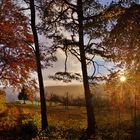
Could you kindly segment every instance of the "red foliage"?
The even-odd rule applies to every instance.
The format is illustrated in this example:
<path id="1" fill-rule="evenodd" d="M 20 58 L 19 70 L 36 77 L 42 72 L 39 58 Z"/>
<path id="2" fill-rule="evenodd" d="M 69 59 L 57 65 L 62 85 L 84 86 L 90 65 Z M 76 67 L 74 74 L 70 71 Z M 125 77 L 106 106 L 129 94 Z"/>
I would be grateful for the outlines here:
<path id="1" fill-rule="evenodd" d="M 33 38 L 30 32 L 30 30 L 28 26 L 28 18 L 20 11 L 18 6 L 15 5 L 12 1 L 13 0 L 7 0 L 0 3 L 0 30 L 0 78 L 2 83 L 4 84 L 19 85 L 25 82 L 29 78 L 29 74 L 30 72 L 35 70 L 36 68 L 36 63 L 34 53 L 34 49 L 31 45 L 33 42 Z"/>

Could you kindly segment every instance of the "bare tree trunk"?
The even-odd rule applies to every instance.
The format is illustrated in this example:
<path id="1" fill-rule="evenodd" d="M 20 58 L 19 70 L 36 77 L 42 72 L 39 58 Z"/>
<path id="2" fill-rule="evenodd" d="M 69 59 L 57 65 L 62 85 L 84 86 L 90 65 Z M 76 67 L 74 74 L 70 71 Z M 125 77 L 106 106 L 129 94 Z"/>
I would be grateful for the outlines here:
<path id="1" fill-rule="evenodd" d="M 81 64 L 83 77 L 83 81 L 85 96 L 86 103 L 87 115 L 88 127 L 87 129 L 88 135 L 91 135 L 95 133 L 95 118 L 93 106 L 92 100 L 91 96 L 92 97 L 90 92 L 88 78 L 87 70 L 86 59 L 85 54 L 84 43 L 83 24 L 83 13 L 82 4 L 82 0 L 78 0 L 78 4 L 77 2 L 78 8 L 78 13 L 79 29 L 79 46 L 80 52 Z"/>
<path id="2" fill-rule="evenodd" d="M 35 47 L 35 53 L 36 57 L 37 69 L 39 84 L 40 91 L 40 95 L 41 109 L 41 116 L 42 130 L 46 130 L 48 127 L 48 123 L 46 111 L 46 102 L 44 90 L 43 80 L 41 68 L 40 57 L 39 45 L 37 31 L 36 32 L 35 17 L 35 11 L 34 0 L 30 0 L 30 4 L 31 16 L 31 26 L 33 34 Z"/>

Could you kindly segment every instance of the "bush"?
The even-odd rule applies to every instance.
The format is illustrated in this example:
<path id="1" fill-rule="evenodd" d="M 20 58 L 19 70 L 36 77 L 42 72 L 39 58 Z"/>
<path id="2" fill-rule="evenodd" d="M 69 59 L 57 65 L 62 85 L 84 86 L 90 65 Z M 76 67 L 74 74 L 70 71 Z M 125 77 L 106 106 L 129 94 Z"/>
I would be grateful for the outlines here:
<path id="1" fill-rule="evenodd" d="M 35 120 L 31 118 L 27 118 L 27 119 L 22 120 L 21 132 L 21 136 L 25 139 L 30 139 L 36 137 L 38 133 L 38 128 Z"/>

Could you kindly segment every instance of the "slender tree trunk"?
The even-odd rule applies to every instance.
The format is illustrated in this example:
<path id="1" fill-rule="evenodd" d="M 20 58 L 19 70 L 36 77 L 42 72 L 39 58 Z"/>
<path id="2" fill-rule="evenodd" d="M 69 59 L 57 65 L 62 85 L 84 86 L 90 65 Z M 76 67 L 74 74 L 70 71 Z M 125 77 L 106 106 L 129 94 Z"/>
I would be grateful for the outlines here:
<path id="1" fill-rule="evenodd" d="M 35 11 L 34 0 L 30 0 L 30 4 L 31 16 L 31 26 L 33 34 L 35 47 L 35 51 L 37 66 L 38 79 L 39 81 L 40 94 L 41 110 L 41 116 L 42 126 L 42 130 L 46 130 L 48 127 L 48 123 L 46 111 L 46 102 L 44 89 L 43 80 L 41 68 L 40 57 L 39 45 L 37 31 L 36 32 L 35 17 Z"/>
<path id="2" fill-rule="evenodd" d="M 87 70 L 86 59 L 85 55 L 84 42 L 83 25 L 83 13 L 82 4 L 82 0 L 78 0 L 77 2 L 78 8 L 78 13 L 79 29 L 79 46 L 80 52 L 81 64 L 83 77 L 83 81 L 85 96 L 86 103 L 87 115 L 87 119 L 88 127 L 87 129 L 88 135 L 91 135 L 95 133 L 95 119 L 93 105 L 90 91 L 89 86 L 88 77 Z"/>

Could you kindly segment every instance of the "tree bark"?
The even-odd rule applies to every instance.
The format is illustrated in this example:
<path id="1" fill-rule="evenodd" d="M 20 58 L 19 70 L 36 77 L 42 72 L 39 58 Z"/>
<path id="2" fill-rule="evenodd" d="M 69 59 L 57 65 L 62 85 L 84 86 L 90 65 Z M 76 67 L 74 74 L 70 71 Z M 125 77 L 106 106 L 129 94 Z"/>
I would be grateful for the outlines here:
<path id="1" fill-rule="evenodd" d="M 96 134 L 95 133 L 95 118 L 93 105 L 92 101 L 92 97 L 90 91 L 88 77 L 87 70 L 86 59 L 85 55 L 84 42 L 83 24 L 83 13 L 82 4 L 82 0 L 77 0 L 78 9 L 78 13 L 79 29 L 79 48 L 80 52 L 81 64 L 83 79 L 83 81 L 85 96 L 86 103 L 87 115 L 87 125 L 88 123 L 87 131 L 88 135 Z"/>
<path id="2" fill-rule="evenodd" d="M 36 19 L 35 16 L 35 11 L 34 0 L 30 0 L 30 4 L 31 16 L 31 26 L 33 34 L 35 47 L 35 53 L 36 57 L 37 69 L 39 84 L 40 91 L 40 95 L 41 109 L 41 120 L 42 130 L 46 130 L 48 127 L 47 113 L 45 112 L 47 112 L 46 109 L 46 102 L 44 88 L 42 73 L 41 69 L 40 56 L 39 44 L 37 32 L 36 28 L 35 19 Z"/>

